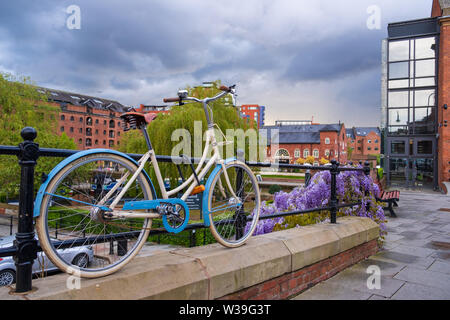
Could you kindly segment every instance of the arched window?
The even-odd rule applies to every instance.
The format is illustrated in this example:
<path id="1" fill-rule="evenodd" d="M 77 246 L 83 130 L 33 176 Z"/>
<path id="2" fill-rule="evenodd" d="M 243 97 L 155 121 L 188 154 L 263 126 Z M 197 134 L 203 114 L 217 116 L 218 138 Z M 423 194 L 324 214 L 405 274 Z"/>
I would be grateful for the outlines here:
<path id="1" fill-rule="evenodd" d="M 297 158 L 301 157 L 300 156 L 300 150 L 299 149 L 295 149 L 294 153 L 294 157 Z"/>
<path id="2" fill-rule="evenodd" d="M 280 149 L 276 152 L 275 157 L 275 161 L 286 163 L 289 163 L 290 161 L 290 156 L 289 152 L 285 149 Z"/>
<path id="3" fill-rule="evenodd" d="M 290 156 L 288 151 L 285 149 L 279 149 L 276 153 L 275 157 L 288 157 Z"/>
<path id="4" fill-rule="evenodd" d="M 61 120 L 64 121 L 65 119 L 65 115 L 61 115 Z"/>
<path id="5" fill-rule="evenodd" d="M 327 156 L 327 158 L 330 154 L 330 152 L 327 148 L 325 151 L 325 156 Z"/>
<path id="6" fill-rule="evenodd" d="M 86 136 L 92 136 L 92 129 L 90 128 L 86 128 Z"/>
<path id="7" fill-rule="evenodd" d="M 326 145 L 330 144 L 330 138 L 325 138 L 325 144 L 328 144 Z"/>
<path id="8" fill-rule="evenodd" d="M 303 153 L 303 157 L 306 158 L 309 156 L 309 149 L 304 149 Z"/>
<path id="9" fill-rule="evenodd" d="M 109 123 L 109 128 L 115 128 L 115 121 L 114 120 L 110 120 Z"/>
<path id="10" fill-rule="evenodd" d="M 92 141 L 91 138 L 87 138 L 86 141 L 86 146 L 91 146 L 92 145 Z"/>
<path id="11" fill-rule="evenodd" d="M 74 121 L 74 117 L 72 115 L 70 118 L 70 121 Z"/>
<path id="12" fill-rule="evenodd" d="M 81 145 L 83 142 L 84 141 L 80 138 L 78 143 Z"/>
<path id="13" fill-rule="evenodd" d="M 319 150 L 318 149 L 314 149 L 313 152 L 314 159 L 315 158 L 319 158 Z"/>
<path id="14" fill-rule="evenodd" d="M 87 125 L 91 126 L 93 122 L 91 117 L 87 117 L 86 120 L 86 125 Z"/>
<path id="15" fill-rule="evenodd" d="M 110 138 L 114 138 L 114 130 L 110 130 L 109 132 L 109 136 Z"/>

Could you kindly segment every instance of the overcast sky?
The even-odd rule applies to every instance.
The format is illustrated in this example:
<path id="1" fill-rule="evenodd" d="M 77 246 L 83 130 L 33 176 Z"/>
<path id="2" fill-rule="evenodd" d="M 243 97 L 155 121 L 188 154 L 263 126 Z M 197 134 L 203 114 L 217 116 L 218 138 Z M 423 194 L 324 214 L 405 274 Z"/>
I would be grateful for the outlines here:
<path id="1" fill-rule="evenodd" d="M 6 0 L 0 2 L 0 71 L 29 77 L 40 86 L 114 99 L 126 105 L 162 104 L 162 98 L 174 96 L 180 87 L 199 85 L 204 81 L 221 79 L 224 84 L 238 84 L 238 104 L 258 104 L 266 106 L 266 125 L 278 120 L 314 118 L 315 122 L 328 123 L 342 121 L 348 126 L 379 126 L 380 104 L 381 42 L 387 35 L 387 23 L 426 17 L 430 17 L 432 0 L 286 0 L 229 0 L 225 1 L 197 0 L 112 0 L 58 1 Z M 68 29 L 67 22 L 77 23 L 66 10 L 71 4 L 80 7 L 80 29 Z M 379 12 L 380 29 L 376 27 Z"/>

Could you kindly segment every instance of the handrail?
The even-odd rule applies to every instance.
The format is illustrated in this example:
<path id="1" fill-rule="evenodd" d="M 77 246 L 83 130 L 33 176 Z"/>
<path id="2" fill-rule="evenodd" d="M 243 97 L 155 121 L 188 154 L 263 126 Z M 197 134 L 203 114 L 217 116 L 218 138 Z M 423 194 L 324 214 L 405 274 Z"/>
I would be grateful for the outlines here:
<path id="1" fill-rule="evenodd" d="M 31 290 L 32 272 L 31 267 L 37 255 L 42 249 L 34 236 L 33 218 L 29 213 L 33 211 L 34 199 L 33 189 L 34 185 L 34 168 L 39 157 L 68 157 L 82 150 L 40 148 L 34 141 L 36 132 L 34 128 L 26 127 L 20 132 L 24 140 L 19 146 L 10 146 L 0 145 L 0 155 L 14 155 L 18 157 L 21 168 L 21 175 L 19 207 L 18 228 L 14 245 L 10 247 L 0 249 L 0 257 L 15 256 L 17 271 L 16 292 L 26 292 Z M 336 177 L 340 172 L 349 171 L 358 171 L 368 175 L 370 172 L 369 163 L 365 162 L 364 167 L 358 168 L 340 167 L 338 162 L 332 160 L 329 166 L 318 166 L 291 164 L 259 162 L 245 162 L 249 167 L 270 167 L 274 166 L 286 169 L 302 169 L 322 171 L 331 171 L 331 198 L 328 206 L 324 207 L 276 213 L 271 215 L 259 216 L 261 220 L 300 214 L 305 214 L 318 211 L 330 211 L 330 223 L 336 223 L 337 212 L 339 208 L 361 205 L 362 201 L 351 203 L 339 203 L 336 188 Z M 64 247 L 90 243 L 94 237 L 98 241 L 98 236 L 72 240 L 57 241 L 56 243 Z M 102 236 L 101 241 L 105 242 L 134 236 L 134 232 L 126 232 L 118 234 Z M 157 155 L 156 159 L 160 162 L 168 163 L 172 162 L 181 163 L 186 159 L 179 157 Z M 193 230 L 205 228 L 204 223 L 196 223 L 186 225 L 186 230 Z M 155 229 L 150 231 L 150 235 L 167 234 L 167 230 Z M 141 158 L 142 154 L 126 154 L 130 157 L 137 160 Z M 200 158 L 190 158 L 193 163 L 199 162 Z"/>

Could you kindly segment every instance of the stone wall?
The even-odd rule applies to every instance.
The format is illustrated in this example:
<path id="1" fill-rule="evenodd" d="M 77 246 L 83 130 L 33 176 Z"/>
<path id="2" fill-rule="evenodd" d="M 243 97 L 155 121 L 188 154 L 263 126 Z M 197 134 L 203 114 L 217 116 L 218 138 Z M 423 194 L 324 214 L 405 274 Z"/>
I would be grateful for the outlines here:
<path id="1" fill-rule="evenodd" d="M 81 280 L 80 289 L 67 289 L 68 274 L 60 274 L 32 281 L 37 290 L 24 296 L 11 295 L 8 288 L 0 288 L 0 299 L 181 299 L 209 300 L 214 299 L 283 299 L 328 278 L 347 267 L 375 253 L 379 229 L 377 224 L 368 218 L 354 217 L 339 218 L 337 224 L 321 224 L 302 227 L 253 237 L 243 246 L 233 249 L 225 248 L 218 244 L 200 247 L 180 249 L 137 258 L 117 273 L 103 278 Z"/>

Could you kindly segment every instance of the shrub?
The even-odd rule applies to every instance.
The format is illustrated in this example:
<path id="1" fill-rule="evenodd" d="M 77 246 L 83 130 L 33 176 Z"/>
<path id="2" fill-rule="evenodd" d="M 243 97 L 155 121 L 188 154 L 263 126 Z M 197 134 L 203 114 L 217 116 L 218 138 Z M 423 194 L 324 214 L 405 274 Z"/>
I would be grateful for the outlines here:
<path id="1" fill-rule="evenodd" d="M 346 203 L 361 202 L 363 204 L 339 209 L 338 216 L 353 216 L 368 217 L 378 223 L 381 231 L 379 240 L 382 241 L 386 232 L 384 210 L 381 203 L 377 202 L 375 196 L 379 195 L 379 189 L 370 176 L 366 176 L 363 172 L 357 171 L 345 171 L 337 175 L 336 183 L 337 195 L 340 203 L 344 202 Z M 326 207 L 331 199 L 331 189 L 330 187 L 331 175 L 329 171 L 322 171 L 317 173 L 312 177 L 311 182 L 307 187 L 299 187 L 288 193 L 282 191 L 275 193 L 273 203 L 264 202 L 262 203 L 260 215 L 262 216 L 284 211 L 303 210 Z M 262 234 L 308 224 L 327 221 L 330 215 L 329 211 L 324 210 L 305 215 L 300 215 L 261 220 L 258 223 L 255 234 Z"/>
<path id="2" fill-rule="evenodd" d="M 273 185 L 271 185 L 268 192 L 271 194 L 274 194 L 280 191 L 281 191 L 281 187 L 279 185 L 275 184 Z"/>

